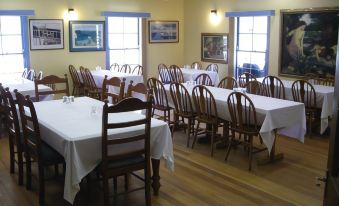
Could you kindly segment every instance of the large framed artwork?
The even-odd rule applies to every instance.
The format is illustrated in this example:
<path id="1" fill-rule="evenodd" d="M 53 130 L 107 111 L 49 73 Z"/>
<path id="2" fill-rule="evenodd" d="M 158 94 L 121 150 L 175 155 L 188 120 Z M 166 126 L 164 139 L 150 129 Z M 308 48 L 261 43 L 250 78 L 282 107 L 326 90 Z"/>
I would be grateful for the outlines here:
<path id="1" fill-rule="evenodd" d="M 71 52 L 75 52 L 96 51 L 104 51 L 105 49 L 105 36 L 104 38 L 105 32 L 105 25 L 104 21 L 70 21 L 69 24 L 69 48 Z"/>
<path id="2" fill-rule="evenodd" d="M 175 43 L 179 42 L 179 21 L 149 21 L 149 26 L 148 24 L 149 30 L 149 43 Z"/>
<path id="3" fill-rule="evenodd" d="M 322 77 L 333 77 L 335 73 L 337 45 L 338 39 L 339 7 L 333 8 L 325 8 L 294 10 L 281 10 L 280 52 L 279 65 L 279 74 L 282 75 L 301 77 L 308 73 L 312 73 Z"/>
<path id="4" fill-rule="evenodd" d="M 42 50 L 63 49 L 64 47 L 64 31 L 63 20 L 61 19 L 30 19 L 29 21 L 30 35 L 30 49 L 33 50 Z"/>
<path id="5" fill-rule="evenodd" d="M 202 61 L 219 63 L 225 63 L 225 65 L 228 61 L 228 35 L 225 33 L 202 33 L 201 36 L 201 59 Z"/>

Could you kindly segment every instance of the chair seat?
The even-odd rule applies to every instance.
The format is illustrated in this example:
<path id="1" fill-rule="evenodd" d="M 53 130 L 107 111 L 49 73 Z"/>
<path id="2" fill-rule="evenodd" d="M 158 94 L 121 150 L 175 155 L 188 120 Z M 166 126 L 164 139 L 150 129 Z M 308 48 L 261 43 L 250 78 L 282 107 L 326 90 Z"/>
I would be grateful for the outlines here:
<path id="1" fill-rule="evenodd" d="M 138 157 L 134 157 L 121 160 L 115 161 L 110 161 L 108 164 L 108 169 L 114 169 L 123 168 L 127 166 L 132 165 L 144 163 L 145 159 L 143 156 L 136 156 Z"/>
<path id="2" fill-rule="evenodd" d="M 165 111 L 170 110 L 174 108 L 170 107 L 161 105 L 153 105 L 153 108 L 159 110 L 163 110 L 161 111 L 167 110 Z"/>

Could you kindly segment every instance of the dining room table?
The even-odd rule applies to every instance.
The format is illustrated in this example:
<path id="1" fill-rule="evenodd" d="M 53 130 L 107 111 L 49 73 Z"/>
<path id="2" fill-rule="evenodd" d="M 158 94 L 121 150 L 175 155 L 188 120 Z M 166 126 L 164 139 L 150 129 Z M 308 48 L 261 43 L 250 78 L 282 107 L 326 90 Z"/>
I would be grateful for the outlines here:
<path id="1" fill-rule="evenodd" d="M 105 103 L 88 97 L 76 97 L 73 102 L 65 103 L 60 100 L 47 101 L 41 102 L 35 102 L 34 105 L 37 115 L 42 139 L 64 157 L 66 164 L 64 188 L 64 197 L 69 203 L 73 204 L 76 195 L 80 189 L 79 185 L 82 179 L 99 165 L 101 161 L 102 127 L 102 110 Z M 174 163 L 172 139 L 170 130 L 167 124 L 163 121 L 151 118 L 150 148 L 152 167 L 152 185 L 155 195 L 159 194 L 160 180 L 159 169 L 160 159 L 164 160 L 166 166 L 170 171 L 174 171 Z M 108 135 L 110 138 L 137 135 L 145 128 L 141 125 L 132 127 L 115 129 L 109 130 Z M 109 114 L 109 122 L 130 121 L 143 118 L 143 114 L 135 112 L 127 112 L 121 113 Z M 139 145 L 129 145 L 125 147 L 114 147 L 110 148 L 110 153 L 119 152 L 123 150 L 127 150 L 132 147 L 136 147 Z"/>
<path id="2" fill-rule="evenodd" d="M 203 74 L 207 74 L 211 78 L 212 82 L 213 85 L 217 85 L 219 82 L 219 76 L 217 72 L 215 71 L 211 71 L 201 70 L 189 68 L 181 68 L 182 74 L 183 74 L 184 82 L 190 81 L 194 81 L 198 75 Z"/>

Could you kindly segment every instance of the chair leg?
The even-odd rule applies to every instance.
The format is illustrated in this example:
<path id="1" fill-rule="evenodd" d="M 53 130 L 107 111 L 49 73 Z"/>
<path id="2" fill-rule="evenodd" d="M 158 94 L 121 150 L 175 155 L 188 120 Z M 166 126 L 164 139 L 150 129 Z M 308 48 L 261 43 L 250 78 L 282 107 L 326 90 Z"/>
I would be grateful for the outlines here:
<path id="1" fill-rule="evenodd" d="M 150 168 L 149 164 L 148 164 L 145 169 L 144 173 L 145 177 L 144 176 L 145 182 L 145 194 L 146 206 L 150 206 L 151 204 L 151 191 L 150 191 L 151 189 Z"/>
<path id="2" fill-rule="evenodd" d="M 215 126 L 216 125 L 212 124 L 212 128 L 211 141 L 211 157 L 213 157 L 214 149 L 214 140 L 216 131 L 215 130 Z"/>
<path id="3" fill-rule="evenodd" d="M 26 189 L 29 190 L 31 189 L 31 180 L 32 182 L 31 177 L 31 160 L 30 156 L 28 152 L 25 153 L 26 167 Z"/>
<path id="4" fill-rule="evenodd" d="M 125 191 L 128 191 L 129 185 L 129 176 L 130 176 L 128 173 L 124 175 L 125 185 Z"/>
<path id="5" fill-rule="evenodd" d="M 18 160 L 18 171 L 19 175 L 18 182 L 19 185 L 23 185 L 23 174 L 24 176 L 23 167 L 23 154 L 21 150 L 22 149 L 18 149 L 18 154 L 17 152 Z"/>
<path id="6" fill-rule="evenodd" d="M 196 141 L 198 131 L 200 124 L 199 120 L 198 123 L 196 127 L 196 130 L 194 134 L 194 137 L 192 145 L 192 149 L 193 149 Z"/>
<path id="7" fill-rule="evenodd" d="M 107 206 L 109 205 L 109 190 L 108 179 L 106 175 L 104 173 L 103 175 L 103 183 L 104 199 L 104 205 Z"/>
<path id="8" fill-rule="evenodd" d="M 14 145 L 11 137 L 9 135 L 9 144 L 10 160 L 10 173 L 12 173 L 12 175 L 15 171 L 15 160 Z"/>
<path id="9" fill-rule="evenodd" d="M 44 176 L 44 169 L 43 165 L 39 165 L 38 167 L 39 177 L 39 205 L 41 206 L 45 205 L 45 193 Z"/>
<path id="10" fill-rule="evenodd" d="M 253 136 L 251 136 L 253 135 L 249 136 L 249 171 L 251 171 L 252 162 L 253 150 L 252 152 L 253 148 Z"/>
<path id="11" fill-rule="evenodd" d="M 114 206 L 116 204 L 117 192 L 117 177 L 115 177 L 117 176 L 113 177 L 113 186 L 114 194 L 113 198 Z"/>
<path id="12" fill-rule="evenodd" d="M 186 136 L 187 134 L 187 147 L 189 147 L 191 133 L 192 121 L 192 119 L 188 118 L 188 122 L 187 131 Z M 193 126 L 194 128 L 194 125 Z"/>
<path id="13" fill-rule="evenodd" d="M 226 153 L 225 160 L 226 162 L 228 158 L 228 156 L 229 156 L 232 145 L 235 139 L 235 135 L 232 135 L 231 140 L 229 142 Z M 233 134 L 233 131 L 232 132 Z"/>

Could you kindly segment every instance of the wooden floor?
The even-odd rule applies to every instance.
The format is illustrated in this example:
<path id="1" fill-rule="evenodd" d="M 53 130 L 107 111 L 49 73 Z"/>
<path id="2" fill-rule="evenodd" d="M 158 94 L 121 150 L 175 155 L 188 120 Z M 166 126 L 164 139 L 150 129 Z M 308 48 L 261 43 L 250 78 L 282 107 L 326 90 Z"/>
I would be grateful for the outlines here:
<path id="1" fill-rule="evenodd" d="M 162 161 L 160 174 L 162 185 L 159 196 L 152 196 L 152 204 L 161 206 L 173 205 L 177 206 L 210 205 L 249 205 L 322 205 L 322 200 L 324 185 L 316 186 L 316 177 L 324 175 L 327 162 L 328 142 L 328 137 L 319 137 L 307 138 L 303 144 L 290 138 L 279 136 L 277 140 L 277 151 L 284 153 L 285 157 L 282 161 L 263 166 L 256 165 L 256 159 L 264 155 L 258 154 L 254 160 L 252 172 L 247 171 L 248 159 L 242 147 L 231 151 L 228 162 L 224 162 L 225 149 L 217 149 L 213 158 L 209 156 L 210 150 L 209 145 L 197 144 L 193 150 L 185 147 L 186 138 L 183 132 L 179 131 L 174 134 L 175 173 L 167 171 Z M 17 186 L 17 174 L 9 174 L 8 141 L 6 137 L 1 137 L 0 142 L 0 206 L 25 206 L 38 205 L 37 191 L 27 191 L 24 186 Z M 63 177 L 47 181 L 47 205 L 54 206 L 70 205 L 63 199 Z M 75 205 L 86 206 L 97 206 L 102 205 L 102 185 L 98 182 L 92 186 L 90 196 L 86 191 L 85 185 L 77 197 Z M 125 196 L 119 197 L 116 205 L 144 205 L 144 194 L 142 190 Z M 132 186 L 140 185 L 137 181 L 132 181 Z M 119 188 L 123 189 L 123 184 L 119 184 Z"/>

